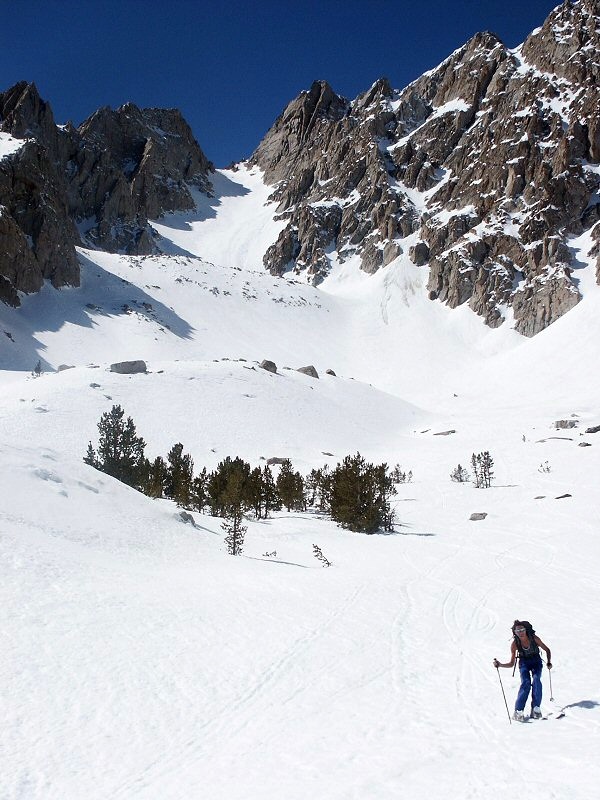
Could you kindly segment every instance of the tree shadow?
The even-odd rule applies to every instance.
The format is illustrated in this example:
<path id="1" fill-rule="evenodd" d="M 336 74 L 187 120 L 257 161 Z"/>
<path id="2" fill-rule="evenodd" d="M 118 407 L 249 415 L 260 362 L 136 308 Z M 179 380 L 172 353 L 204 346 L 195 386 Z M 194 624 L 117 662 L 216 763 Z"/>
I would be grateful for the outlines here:
<path id="1" fill-rule="evenodd" d="M 294 562 L 289 562 L 278 559 L 272 558 L 266 558 L 246 556 L 247 560 L 253 560 L 285 565 L 298 567 L 308 569 L 309 567 L 305 565 Z"/>

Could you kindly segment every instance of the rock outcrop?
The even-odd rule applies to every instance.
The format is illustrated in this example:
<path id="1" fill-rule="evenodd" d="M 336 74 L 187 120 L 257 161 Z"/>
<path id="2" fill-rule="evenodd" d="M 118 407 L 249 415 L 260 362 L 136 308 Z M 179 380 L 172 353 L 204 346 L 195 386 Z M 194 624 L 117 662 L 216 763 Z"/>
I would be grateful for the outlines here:
<path id="1" fill-rule="evenodd" d="M 510 307 L 519 332 L 533 336 L 575 305 L 580 298 L 573 276 L 574 263 L 567 239 L 595 226 L 600 219 L 600 116 L 600 0 L 565 1 L 518 49 L 509 50 L 491 33 L 479 33 L 436 68 L 398 92 L 384 78 L 352 102 L 337 95 L 325 81 L 318 81 L 287 107 L 251 157 L 273 187 L 280 217 L 288 221 L 275 244 L 265 253 L 264 264 L 275 275 L 292 269 L 318 284 L 333 260 L 359 256 L 361 268 L 371 274 L 404 253 L 418 266 L 429 266 L 428 295 L 453 307 L 466 303 L 492 327 L 502 323 Z"/>
<path id="2" fill-rule="evenodd" d="M 128 104 L 115 111 L 102 108 L 77 128 L 72 125 L 56 126 L 50 105 L 41 99 L 35 85 L 23 82 L 0 94 L 0 131 L 21 141 L 22 145 L 0 159 L 0 300 L 15 305 L 20 304 L 18 292 L 38 292 L 44 280 L 50 280 L 55 287 L 79 285 L 79 267 L 75 250 L 77 244 L 89 244 L 109 251 L 142 254 L 153 252 L 157 247 L 149 220 L 171 211 L 191 209 L 194 205 L 190 186 L 209 193 L 212 167 L 195 140 L 188 125 L 178 110 L 144 109 Z"/>

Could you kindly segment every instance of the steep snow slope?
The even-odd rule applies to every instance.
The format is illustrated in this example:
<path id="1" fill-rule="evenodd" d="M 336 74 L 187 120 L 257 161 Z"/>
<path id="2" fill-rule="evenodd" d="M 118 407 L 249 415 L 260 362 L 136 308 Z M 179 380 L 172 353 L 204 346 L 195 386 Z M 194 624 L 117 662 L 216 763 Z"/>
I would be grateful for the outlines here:
<path id="1" fill-rule="evenodd" d="M 2 327 L 0 390 L 0 603 L 4 644 L 1 659 L 0 797 L 10 800 L 178 800 L 198 796 L 216 800 L 336 798 L 498 797 L 521 790 L 525 774 L 531 796 L 586 800 L 597 791 L 600 774 L 595 758 L 600 728 L 598 546 L 600 442 L 584 429 L 600 424 L 597 348 L 600 295 L 589 266 L 579 272 L 583 299 L 575 309 L 530 341 L 504 326 L 493 332 L 466 309 L 451 310 L 425 299 L 423 273 L 400 259 L 371 278 L 339 263 L 320 289 L 266 275 L 252 250 L 255 236 L 275 237 L 277 229 L 255 174 L 224 173 L 225 191 L 207 211 L 163 219 L 159 229 L 173 256 L 129 258 L 82 250 L 82 288 L 24 298 L 22 309 L 0 308 Z M 163 454 L 178 440 L 192 454 L 197 470 L 234 454 L 260 465 L 260 457 L 289 456 L 302 472 L 355 451 L 412 470 L 414 481 L 398 487 L 396 535 L 370 537 L 347 533 L 315 514 L 281 513 L 262 523 L 249 520 L 245 554 L 237 560 L 225 554 L 220 520 L 195 514 L 196 527 L 185 526 L 170 501 L 151 501 L 82 463 L 88 440 L 96 441 L 96 422 L 115 402 L 132 415 L 151 455 Z M 492 658 L 508 658 L 510 624 L 516 616 L 530 618 L 553 651 L 553 704 L 545 671 L 544 710 L 566 707 L 565 719 L 510 726 Z M 489 491 L 450 482 L 450 470 L 486 448 L 495 459 L 495 482 Z M 107 370 L 111 361 L 145 357 L 149 374 L 122 377 Z M 506 669 L 500 673 L 511 707 L 518 683 Z M 315 542 L 334 563 L 324 570 L 311 554 Z M 314 362 L 319 381 L 288 369 Z M 278 376 L 257 368 L 262 357 L 278 362 Z M 583 263 L 590 241 L 573 241 Z M 39 379 L 29 375 L 39 357 L 45 370 Z M 555 429 L 558 418 L 576 423 L 572 429 Z M 484 521 L 469 521 L 473 511 L 488 512 Z M 61 362 L 75 368 L 55 373 Z"/>

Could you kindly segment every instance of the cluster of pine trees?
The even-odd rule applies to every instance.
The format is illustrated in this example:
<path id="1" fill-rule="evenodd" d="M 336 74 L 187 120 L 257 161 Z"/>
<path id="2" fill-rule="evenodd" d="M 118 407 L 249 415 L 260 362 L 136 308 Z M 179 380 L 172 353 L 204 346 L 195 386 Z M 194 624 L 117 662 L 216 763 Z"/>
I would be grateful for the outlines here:
<path id="1" fill-rule="evenodd" d="M 311 508 L 328 514 L 341 526 L 350 530 L 371 533 L 381 530 L 392 531 L 394 524 L 394 513 L 389 502 L 396 492 L 395 482 L 408 479 L 397 467 L 391 472 L 387 464 L 371 465 L 359 454 L 348 456 L 332 470 L 327 466 L 313 470 L 305 477 L 295 470 L 288 459 L 282 463 L 276 477 L 268 465 L 253 468 L 241 458 L 225 457 L 211 473 L 204 468 L 195 475 L 193 460 L 181 443 L 174 444 L 166 458 L 159 456 L 150 462 L 145 455 L 145 441 L 138 435 L 132 418 L 127 416 L 118 404 L 103 414 L 98 424 L 99 442 L 95 449 L 90 442 L 83 461 L 153 498 L 168 497 L 184 508 L 225 518 L 228 550 L 235 554 L 241 552 L 244 531 L 243 516 L 251 512 L 258 519 L 267 518 L 271 512 L 285 507 L 288 511 Z"/>

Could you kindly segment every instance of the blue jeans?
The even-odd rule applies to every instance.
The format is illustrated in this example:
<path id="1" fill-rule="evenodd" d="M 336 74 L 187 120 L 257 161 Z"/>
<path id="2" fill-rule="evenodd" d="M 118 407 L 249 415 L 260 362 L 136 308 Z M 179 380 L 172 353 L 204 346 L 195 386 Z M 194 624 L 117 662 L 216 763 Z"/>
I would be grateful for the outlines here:
<path id="1" fill-rule="evenodd" d="M 532 690 L 532 705 L 540 707 L 542 699 L 542 685 L 541 681 L 542 661 L 539 656 L 535 661 L 528 662 L 524 659 L 519 659 L 519 664 L 521 683 L 517 697 L 515 707 L 515 711 L 523 711 L 529 695 L 530 690 Z"/>

